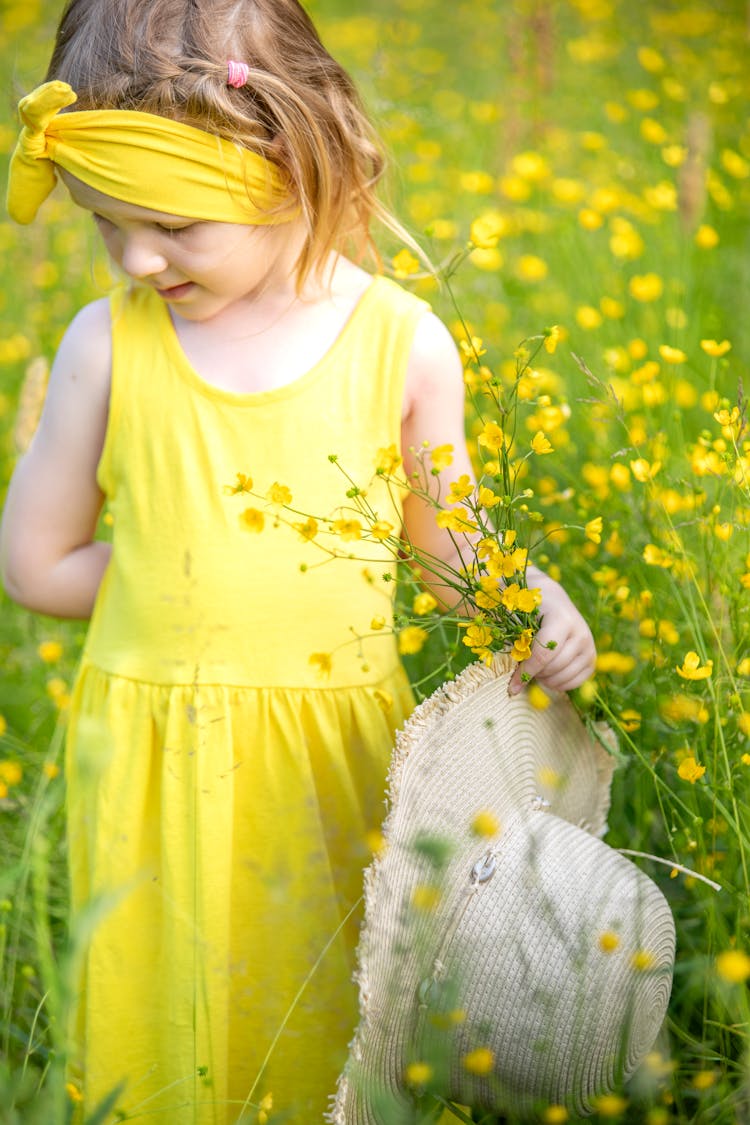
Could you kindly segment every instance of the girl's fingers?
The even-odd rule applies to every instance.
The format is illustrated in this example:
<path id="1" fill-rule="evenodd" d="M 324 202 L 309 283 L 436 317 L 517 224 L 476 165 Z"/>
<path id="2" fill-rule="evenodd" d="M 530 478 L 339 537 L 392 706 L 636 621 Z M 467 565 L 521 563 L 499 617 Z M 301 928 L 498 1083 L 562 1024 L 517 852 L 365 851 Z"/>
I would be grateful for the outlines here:
<path id="1" fill-rule="evenodd" d="M 515 694 L 522 689 L 525 683 L 532 679 L 536 680 L 542 685 L 558 691 L 568 691 L 578 686 L 592 675 L 595 665 L 595 648 L 589 636 L 575 636 L 558 642 L 554 649 L 547 648 L 537 638 L 530 659 L 517 667 L 509 684 L 510 693 Z"/>
<path id="2" fill-rule="evenodd" d="M 593 671 L 593 662 L 585 656 L 580 659 L 572 662 L 565 668 L 553 674 L 544 674 L 536 677 L 537 681 L 544 687 L 557 691 L 571 691 L 590 678 Z"/>

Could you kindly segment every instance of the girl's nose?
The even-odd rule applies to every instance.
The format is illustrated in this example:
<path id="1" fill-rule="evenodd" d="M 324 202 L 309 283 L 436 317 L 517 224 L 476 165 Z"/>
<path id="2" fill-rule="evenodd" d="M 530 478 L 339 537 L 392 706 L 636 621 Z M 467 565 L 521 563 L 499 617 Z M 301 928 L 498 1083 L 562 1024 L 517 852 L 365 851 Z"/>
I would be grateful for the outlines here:
<path id="1" fill-rule="evenodd" d="M 120 264 L 127 274 L 136 279 L 141 279 L 164 272 L 168 264 L 167 259 L 155 243 L 151 231 L 134 232 L 127 235 L 122 245 Z"/>

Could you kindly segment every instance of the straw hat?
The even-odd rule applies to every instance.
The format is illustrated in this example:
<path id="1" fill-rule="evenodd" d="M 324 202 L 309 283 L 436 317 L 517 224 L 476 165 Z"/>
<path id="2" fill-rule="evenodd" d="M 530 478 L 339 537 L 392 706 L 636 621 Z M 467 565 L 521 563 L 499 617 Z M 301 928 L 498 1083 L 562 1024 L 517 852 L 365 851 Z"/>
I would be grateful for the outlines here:
<path id="1" fill-rule="evenodd" d="M 596 1097 L 619 1086 L 653 1045 L 669 1000 L 674 952 L 674 923 L 664 896 L 646 875 L 598 838 L 605 830 L 614 760 L 602 743 L 614 748 L 614 735 L 605 725 L 590 736 L 565 695 L 554 695 L 545 710 L 534 710 L 525 693 L 510 698 L 506 687 L 515 666 L 508 656 L 497 655 L 491 667 L 475 664 L 420 705 L 399 734 L 389 778 L 389 812 L 384 828 L 386 846 L 365 876 L 365 921 L 358 953 L 361 1019 L 329 1118 L 336 1125 L 395 1125 L 413 1120 L 412 1084 L 419 1082 L 460 1103 L 520 1116 L 554 1103 L 582 1115 L 594 1111 Z"/>

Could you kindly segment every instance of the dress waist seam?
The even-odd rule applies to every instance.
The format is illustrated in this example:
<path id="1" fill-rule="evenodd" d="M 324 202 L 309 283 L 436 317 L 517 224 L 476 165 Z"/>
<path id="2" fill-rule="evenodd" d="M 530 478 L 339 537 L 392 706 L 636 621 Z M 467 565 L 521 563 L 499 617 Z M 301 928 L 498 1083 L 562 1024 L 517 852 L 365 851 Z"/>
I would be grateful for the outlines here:
<path id="1" fill-rule="evenodd" d="M 88 668 L 110 679 L 126 681 L 147 687 L 173 689 L 188 688 L 196 690 L 203 688 L 215 688 L 261 692 L 272 694 L 281 692 L 333 694 L 339 692 L 349 693 L 359 690 L 372 690 L 392 680 L 403 672 L 402 664 L 397 663 L 377 679 L 358 683 L 328 684 L 324 682 L 313 684 L 276 683 L 272 684 L 245 683 L 219 679 L 211 680 L 195 679 L 182 681 L 173 679 L 163 680 L 151 679 L 145 676 L 129 674 L 107 668 L 84 655 L 81 660 L 78 671 L 78 679 Z"/>

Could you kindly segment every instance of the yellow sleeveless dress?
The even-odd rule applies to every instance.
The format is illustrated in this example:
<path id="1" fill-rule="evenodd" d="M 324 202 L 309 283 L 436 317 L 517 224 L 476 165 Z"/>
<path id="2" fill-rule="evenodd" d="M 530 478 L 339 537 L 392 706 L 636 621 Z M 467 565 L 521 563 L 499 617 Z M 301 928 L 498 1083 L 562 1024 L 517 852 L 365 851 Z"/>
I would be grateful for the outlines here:
<path id="1" fill-rule="evenodd" d="M 382 276 L 372 281 L 329 353 L 299 380 L 269 392 L 237 394 L 209 385 L 192 368 L 178 342 L 167 308 L 152 290 L 135 287 L 112 298 L 113 370 L 109 425 L 97 476 L 113 517 L 113 554 L 95 606 L 72 704 L 67 747 L 69 848 L 75 933 L 84 944 L 75 1031 L 88 1113 L 121 1082 L 117 1107 L 150 1125 L 217 1125 L 258 1120 L 258 1105 L 271 1094 L 274 1120 L 303 1125 L 322 1120 L 357 1019 L 357 993 L 351 978 L 358 925 L 362 869 L 369 859 L 368 836 L 381 822 L 391 738 L 414 702 L 388 630 L 358 640 L 375 617 L 391 618 L 393 560 L 381 543 L 304 536 L 278 519 L 273 503 L 238 490 L 238 473 L 251 477 L 262 498 L 275 483 L 289 488 L 297 511 L 335 520 L 351 517 L 348 482 L 329 455 L 334 454 L 382 518 L 398 527 L 400 504 L 374 472 L 378 451 L 399 443 L 404 378 L 415 326 L 427 306 Z M 331 559 L 318 545 L 322 540 L 357 557 Z"/>

